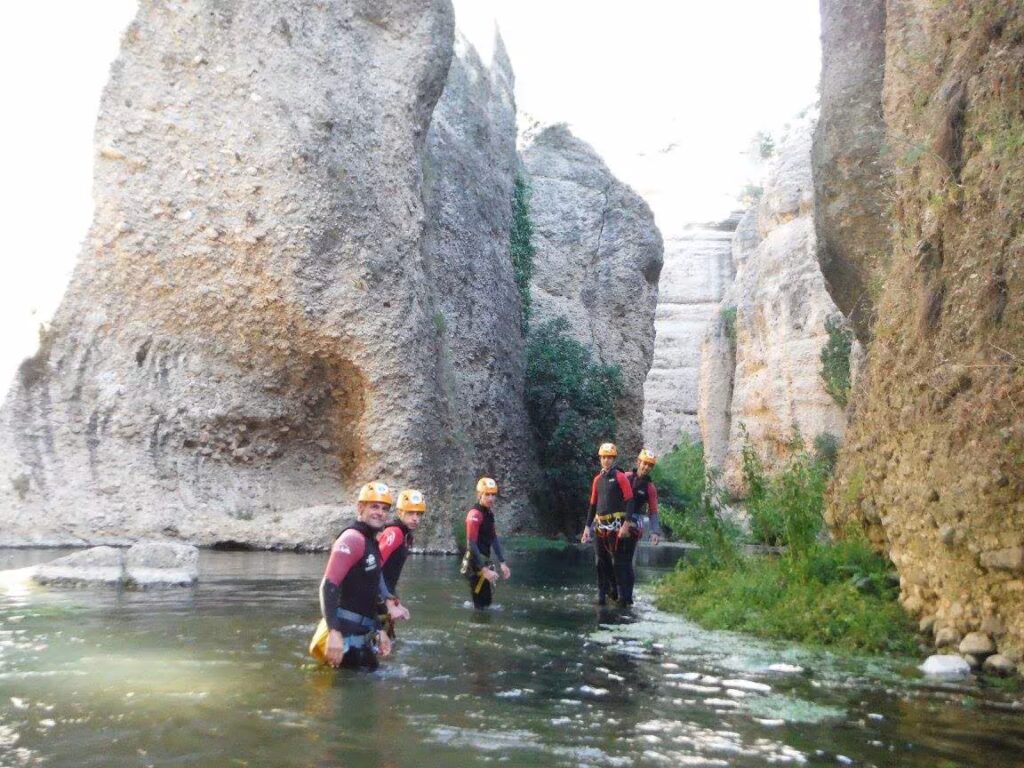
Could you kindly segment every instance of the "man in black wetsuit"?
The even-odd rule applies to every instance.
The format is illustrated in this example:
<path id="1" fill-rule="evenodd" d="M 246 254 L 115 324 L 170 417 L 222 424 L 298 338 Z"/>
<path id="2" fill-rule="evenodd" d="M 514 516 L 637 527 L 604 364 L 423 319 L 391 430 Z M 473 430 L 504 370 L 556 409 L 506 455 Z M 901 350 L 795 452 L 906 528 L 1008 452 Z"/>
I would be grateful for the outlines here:
<path id="1" fill-rule="evenodd" d="M 638 457 L 636 468 L 626 474 L 633 492 L 634 515 L 624 521 L 618 535 L 616 555 L 622 563 L 622 575 L 617 574 L 620 602 L 627 607 L 633 603 L 633 592 L 635 581 L 635 566 L 634 561 L 636 548 L 644 533 L 643 516 L 646 507 L 649 517 L 652 544 L 657 545 L 660 539 L 660 529 L 658 517 L 657 489 L 650 478 L 650 473 L 656 463 L 656 456 L 646 449 L 642 449 Z"/>
<path id="2" fill-rule="evenodd" d="M 396 505 L 398 517 L 385 525 L 377 536 L 377 540 L 383 564 L 383 576 L 389 591 L 397 598 L 399 594 L 397 587 L 399 578 L 413 542 L 413 535 L 420 523 L 421 516 L 426 512 L 425 498 L 421 491 L 413 489 L 405 489 L 399 493 Z M 394 622 L 385 614 L 382 618 L 385 630 L 391 639 L 395 638 Z"/>
<path id="3" fill-rule="evenodd" d="M 492 552 L 498 561 L 502 577 L 508 580 L 512 574 L 506 563 L 500 542 L 496 531 L 494 514 L 492 508 L 498 493 L 498 486 L 492 478 L 482 477 L 476 485 L 478 501 L 467 513 L 466 523 L 467 552 L 463 562 L 462 572 L 468 579 L 474 607 L 478 609 L 486 608 L 491 604 L 493 596 L 492 585 L 498 580 L 498 574 L 491 561 Z"/>
<path id="4" fill-rule="evenodd" d="M 384 581 L 376 534 L 383 526 L 393 501 L 390 489 L 382 482 L 367 483 L 360 491 L 357 504 L 357 521 L 343 530 L 334 543 L 320 588 L 320 601 L 323 618 L 329 628 L 325 655 L 327 663 L 335 667 L 376 669 L 378 665 L 376 640 L 379 644 L 380 655 L 386 656 L 390 651 L 390 639 L 381 632 L 376 609 L 379 596 L 383 596 L 389 615 L 394 619 L 409 619 L 409 613 L 389 591 Z"/>
<path id="5" fill-rule="evenodd" d="M 614 465 L 618 448 L 612 443 L 603 443 L 599 449 L 600 471 L 593 480 L 586 527 L 581 536 L 581 542 L 586 544 L 593 536 L 598 588 L 598 605 L 605 606 L 608 598 L 615 599 L 623 597 L 618 592 L 617 585 L 620 580 L 628 581 L 630 562 L 618 548 L 619 533 L 624 521 L 632 518 L 634 511 L 632 488 L 625 474 Z"/>

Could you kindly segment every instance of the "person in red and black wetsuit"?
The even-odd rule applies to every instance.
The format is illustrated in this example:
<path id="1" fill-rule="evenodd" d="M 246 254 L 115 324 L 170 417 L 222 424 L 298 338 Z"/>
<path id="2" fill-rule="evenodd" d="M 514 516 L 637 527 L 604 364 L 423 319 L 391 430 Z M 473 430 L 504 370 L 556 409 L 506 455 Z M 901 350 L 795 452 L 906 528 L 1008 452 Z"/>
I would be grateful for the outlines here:
<path id="1" fill-rule="evenodd" d="M 632 559 L 619 552 L 618 541 L 623 522 L 633 517 L 634 511 L 632 487 L 625 474 L 614 465 L 618 448 L 612 443 L 603 443 L 599 449 L 600 471 L 593 481 L 586 527 L 581 536 L 581 542 L 585 544 L 593 537 L 594 541 L 598 589 L 598 605 L 605 605 L 609 597 L 615 599 L 619 597 L 617 584 L 620 579 L 628 579 Z"/>
<path id="2" fill-rule="evenodd" d="M 390 489 L 383 483 L 376 482 L 365 485 L 360 491 L 357 504 L 357 521 L 345 528 L 334 542 L 320 588 L 320 599 L 322 615 L 329 628 L 326 649 L 327 662 L 335 667 L 376 669 L 378 665 L 375 639 L 379 645 L 380 654 L 386 656 L 390 651 L 390 641 L 386 635 L 378 632 L 380 628 L 376 612 L 378 597 L 383 596 L 389 615 L 396 619 L 407 620 L 410 614 L 389 591 L 383 577 L 380 553 L 375 536 L 383 526 L 393 501 Z"/>
<path id="3" fill-rule="evenodd" d="M 636 468 L 625 474 L 633 489 L 634 507 L 634 517 L 625 521 L 619 533 L 618 548 L 620 556 L 629 560 L 629 567 L 625 571 L 626 576 L 618 579 L 619 597 L 622 603 L 627 606 L 632 604 L 635 579 L 634 559 L 636 547 L 644 532 L 643 517 L 645 506 L 649 517 L 652 544 L 657 545 L 660 540 L 660 527 L 658 517 L 657 489 L 650 478 L 650 472 L 657 462 L 654 454 L 643 448 L 638 456 Z"/>
<path id="4" fill-rule="evenodd" d="M 420 490 L 406 489 L 399 493 L 396 505 L 398 515 L 396 519 L 386 524 L 377 536 L 377 540 L 380 550 L 384 580 L 390 592 L 398 598 L 397 584 L 413 541 L 413 535 L 419 524 L 421 517 L 426 511 L 425 497 Z M 391 639 L 395 638 L 394 623 L 384 612 L 382 619 L 386 632 Z"/>
<path id="5" fill-rule="evenodd" d="M 498 493 L 498 486 L 492 478 L 482 477 L 476 485 L 478 501 L 467 513 L 466 522 L 467 552 L 463 561 L 462 571 L 469 583 L 474 607 L 478 609 L 486 608 L 491 604 L 493 596 L 493 584 L 498 580 L 498 574 L 491 560 L 492 551 L 498 562 L 502 577 L 508 580 L 512 574 L 506 563 L 500 542 L 496 531 L 493 505 Z"/>

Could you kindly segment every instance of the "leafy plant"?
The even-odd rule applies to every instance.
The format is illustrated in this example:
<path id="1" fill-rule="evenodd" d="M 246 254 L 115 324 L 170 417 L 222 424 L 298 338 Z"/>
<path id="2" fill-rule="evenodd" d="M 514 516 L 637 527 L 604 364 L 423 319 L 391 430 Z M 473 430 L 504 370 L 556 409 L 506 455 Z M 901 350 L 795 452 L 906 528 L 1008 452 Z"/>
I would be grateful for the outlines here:
<path id="1" fill-rule="evenodd" d="M 530 281 L 533 273 L 533 258 L 536 252 L 532 242 L 533 228 L 529 213 L 530 190 L 524 179 L 517 174 L 514 183 L 512 206 L 512 218 L 510 240 L 510 253 L 516 282 L 520 295 L 522 311 L 521 323 L 524 330 L 527 328 L 531 309 Z"/>
<path id="2" fill-rule="evenodd" d="M 721 308 L 721 317 L 725 332 L 727 337 L 734 346 L 736 344 L 737 334 L 737 309 L 734 305 Z"/>
<path id="3" fill-rule="evenodd" d="M 582 509 L 588 496 L 595 465 L 593 457 L 595 445 L 615 438 L 614 406 L 624 391 L 619 367 L 595 362 L 588 349 L 568 335 L 568 320 L 557 318 L 530 328 L 527 341 L 526 404 L 544 478 L 544 496 L 535 500 L 550 520 L 557 509 L 563 517 L 558 522 L 562 528 L 575 532 L 582 522 Z"/>
<path id="4" fill-rule="evenodd" d="M 848 403 L 851 381 L 850 361 L 853 333 L 838 316 L 826 318 L 825 325 L 828 338 L 820 353 L 821 366 L 820 373 L 826 389 L 838 405 L 845 407 Z"/>

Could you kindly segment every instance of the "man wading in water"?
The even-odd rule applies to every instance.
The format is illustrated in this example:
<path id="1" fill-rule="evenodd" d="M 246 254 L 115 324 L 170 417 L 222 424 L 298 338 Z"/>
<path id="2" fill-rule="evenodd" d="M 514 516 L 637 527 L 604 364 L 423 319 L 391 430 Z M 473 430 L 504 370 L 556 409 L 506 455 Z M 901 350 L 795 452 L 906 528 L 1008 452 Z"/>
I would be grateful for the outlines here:
<path id="1" fill-rule="evenodd" d="M 490 560 L 492 552 L 499 562 L 502 577 L 508 580 L 511 575 L 510 570 L 506 564 L 501 546 L 496 532 L 494 515 L 492 509 L 498 493 L 498 486 L 492 478 L 483 477 L 479 480 L 476 486 L 478 501 L 469 511 L 466 518 L 467 551 L 462 564 L 462 572 L 468 579 L 474 607 L 478 609 L 486 608 L 491 604 L 493 596 L 493 584 L 498 580 L 498 574 Z"/>
<path id="2" fill-rule="evenodd" d="M 380 655 L 387 656 L 390 652 L 390 639 L 380 629 L 377 617 L 378 597 L 383 596 L 389 616 L 394 620 L 407 620 L 410 614 L 389 591 L 383 577 L 380 552 L 375 536 L 384 525 L 393 501 L 390 489 L 385 483 L 373 482 L 361 487 L 357 504 L 357 521 L 343 530 L 333 545 L 320 589 L 321 610 L 329 631 L 327 636 L 325 658 L 330 665 L 336 667 L 376 669 L 378 648 L 373 641 L 378 641 Z"/>
<path id="3" fill-rule="evenodd" d="M 398 513 L 397 519 L 387 523 L 377 536 L 377 540 L 381 555 L 384 581 L 389 591 L 397 598 L 399 594 L 397 587 L 399 578 L 413 542 L 413 535 L 419 525 L 421 517 L 427 510 L 423 493 L 413 488 L 400 491 L 396 506 Z M 389 638 L 395 638 L 394 622 L 385 610 L 380 612 L 381 621 Z"/>
<path id="4" fill-rule="evenodd" d="M 619 598 L 624 606 L 632 605 L 635 580 L 635 566 L 634 561 L 636 547 L 643 535 L 642 515 L 646 506 L 649 515 L 652 544 L 656 546 L 660 540 L 660 528 L 658 519 L 657 490 L 650 478 L 650 473 L 656 463 L 656 456 L 646 449 L 642 449 L 638 457 L 636 468 L 626 474 L 633 492 L 634 513 L 632 517 L 625 520 L 619 531 L 616 544 L 618 560 L 622 562 L 622 572 L 616 570 L 616 578 L 619 589 Z"/>
<path id="5" fill-rule="evenodd" d="M 599 449 L 600 471 L 593 480 L 586 527 L 581 536 L 581 542 L 586 544 L 593 535 L 598 588 L 598 605 L 605 606 L 608 598 L 615 600 L 623 596 L 617 589 L 616 579 L 628 580 L 628 572 L 632 565 L 632 549 L 627 553 L 619 548 L 619 533 L 624 521 L 633 517 L 633 494 L 631 485 L 625 474 L 614 466 L 618 448 L 612 443 L 603 443 Z"/>

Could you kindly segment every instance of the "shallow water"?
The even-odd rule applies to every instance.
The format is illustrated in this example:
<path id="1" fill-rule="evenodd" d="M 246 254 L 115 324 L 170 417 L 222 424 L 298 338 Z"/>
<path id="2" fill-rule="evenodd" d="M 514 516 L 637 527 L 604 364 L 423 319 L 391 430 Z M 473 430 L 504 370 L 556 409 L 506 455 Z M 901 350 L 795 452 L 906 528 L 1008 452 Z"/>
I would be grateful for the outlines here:
<path id="1" fill-rule="evenodd" d="M 1024 695 L 984 689 L 984 683 L 930 684 L 905 663 L 838 658 L 724 633 L 712 633 L 651 608 L 646 590 L 631 615 L 592 606 L 591 567 L 585 555 L 540 553 L 513 556 L 513 580 L 497 591 L 498 609 L 482 614 L 471 611 L 455 558 L 411 558 L 401 590 L 414 620 L 400 627 L 398 649 L 377 674 L 338 672 L 313 665 L 304 652 L 317 615 L 316 589 L 324 562 L 323 555 L 203 552 L 200 585 L 191 590 L 142 593 L 28 588 L 22 582 L 0 580 L 0 766 L 437 766 L 686 766 L 845 765 L 1016 768 L 1024 764 Z M 60 555 L 52 551 L 0 551 L 0 568 L 15 568 Z M 640 575 L 648 580 L 659 572 L 647 567 Z"/>

